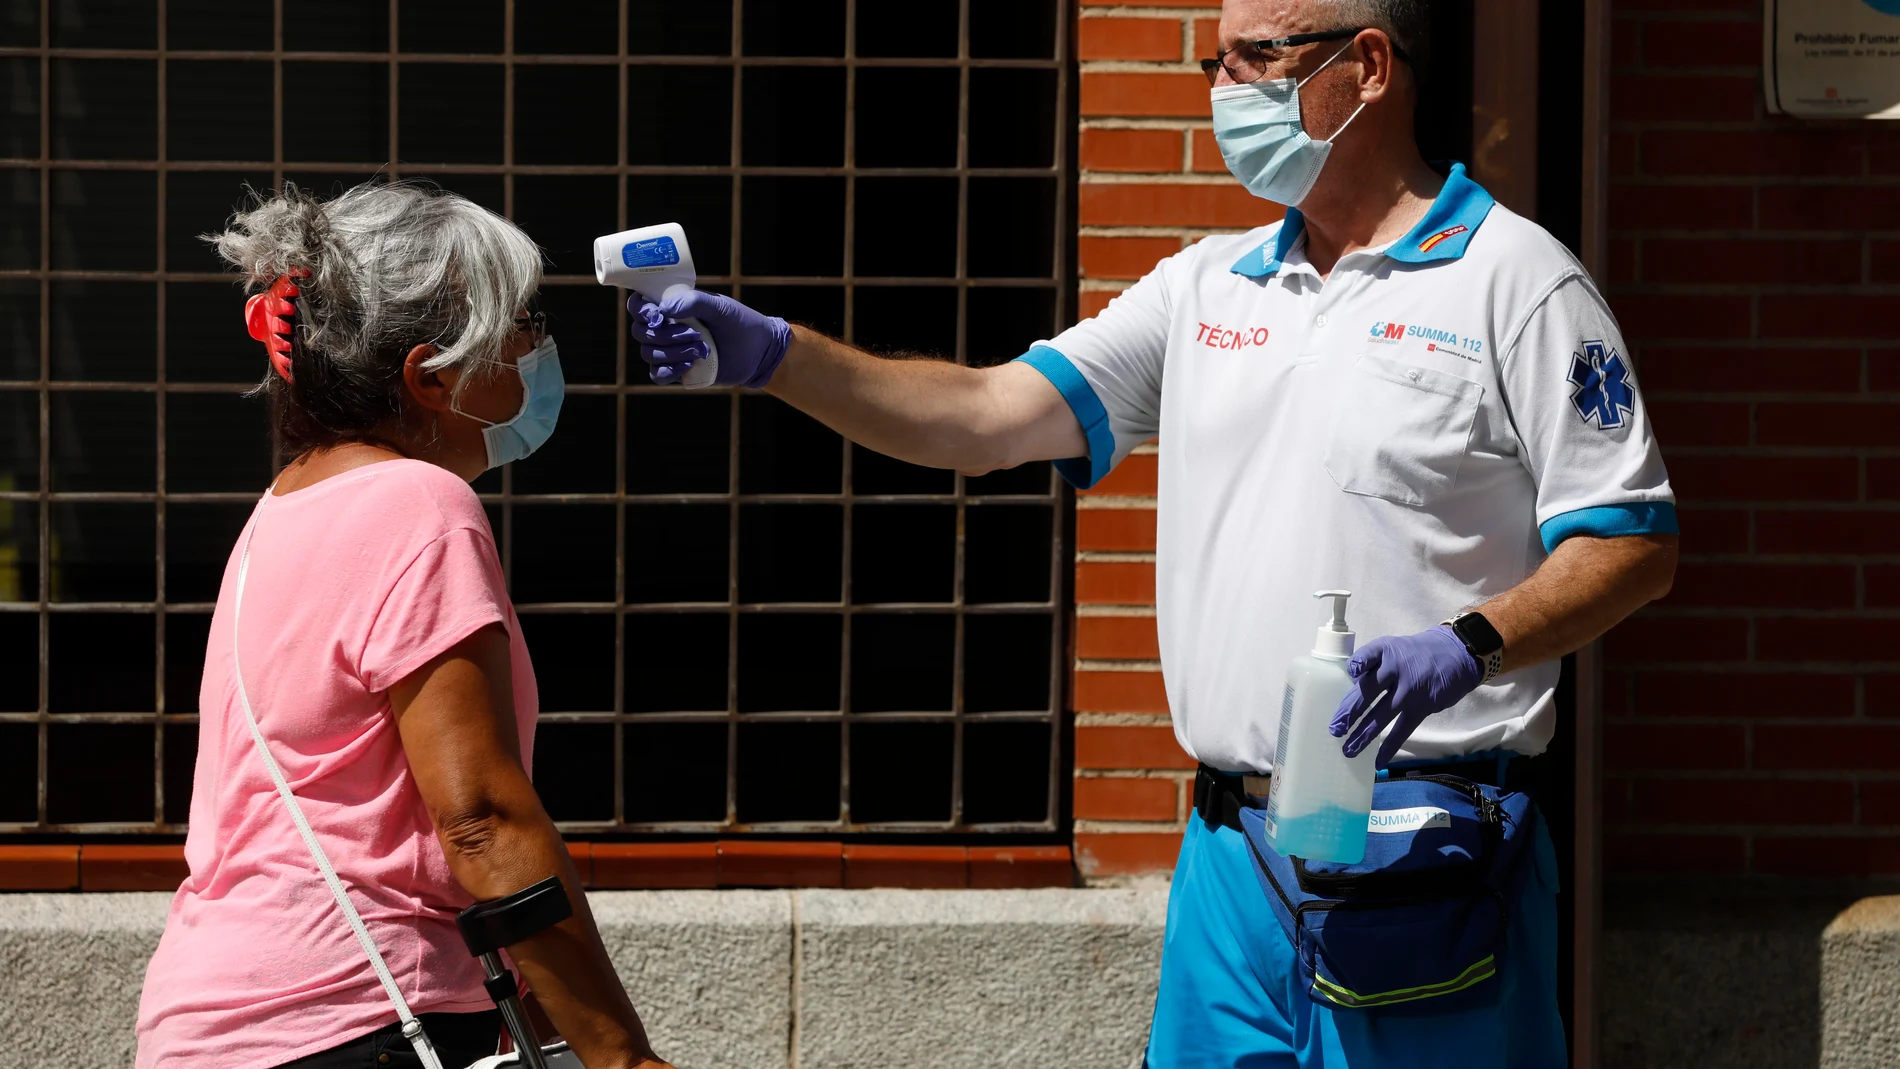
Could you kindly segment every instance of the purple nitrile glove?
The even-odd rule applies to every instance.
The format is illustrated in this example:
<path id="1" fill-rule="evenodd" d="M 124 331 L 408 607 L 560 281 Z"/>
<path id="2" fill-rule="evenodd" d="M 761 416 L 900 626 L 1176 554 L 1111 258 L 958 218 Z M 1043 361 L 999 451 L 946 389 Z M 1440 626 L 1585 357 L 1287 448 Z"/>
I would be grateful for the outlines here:
<path id="1" fill-rule="evenodd" d="M 1353 730 L 1342 750 L 1348 758 L 1357 756 L 1390 724 L 1397 721 L 1376 755 L 1375 766 L 1385 768 L 1424 719 L 1457 703 L 1480 684 L 1485 669 L 1447 625 L 1442 625 L 1414 635 L 1381 637 L 1366 644 L 1351 657 L 1346 670 L 1358 685 L 1343 698 L 1328 728 L 1334 737 L 1343 737 Z"/>
<path id="2" fill-rule="evenodd" d="M 696 319 L 704 323 L 718 349 L 717 385 L 740 385 L 750 389 L 763 389 L 783 359 L 791 341 L 790 325 L 783 319 L 766 316 L 726 296 L 692 290 L 654 303 L 641 301 L 637 294 L 629 299 L 628 308 L 633 315 L 632 336 L 640 348 L 640 356 L 650 365 L 649 376 L 657 384 L 673 383 L 708 352 L 695 329 L 669 320 Z"/>

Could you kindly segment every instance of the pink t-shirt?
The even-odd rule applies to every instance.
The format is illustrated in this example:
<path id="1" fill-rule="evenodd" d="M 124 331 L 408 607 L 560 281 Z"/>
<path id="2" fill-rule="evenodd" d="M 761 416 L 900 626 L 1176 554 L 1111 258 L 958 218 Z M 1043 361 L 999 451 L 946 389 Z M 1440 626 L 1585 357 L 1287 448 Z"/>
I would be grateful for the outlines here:
<path id="1" fill-rule="evenodd" d="M 500 622 L 510 631 L 515 709 L 524 761 L 530 760 L 537 689 L 483 509 L 471 488 L 447 470 L 403 459 L 360 468 L 256 506 L 240 637 L 245 685 L 265 738 L 413 1011 L 467 1012 L 490 1008 L 479 967 L 460 940 L 453 916 L 472 901 L 452 876 L 410 771 L 385 691 L 483 626 Z M 210 633 L 201 692 L 200 732 L 186 851 L 190 873 L 173 900 L 165 931 L 147 972 L 139 1016 L 138 1069 L 272 1066 L 346 1042 L 395 1021 L 393 1009 L 307 851 L 250 740 L 232 672 L 232 622 L 240 541 L 227 565 Z"/>

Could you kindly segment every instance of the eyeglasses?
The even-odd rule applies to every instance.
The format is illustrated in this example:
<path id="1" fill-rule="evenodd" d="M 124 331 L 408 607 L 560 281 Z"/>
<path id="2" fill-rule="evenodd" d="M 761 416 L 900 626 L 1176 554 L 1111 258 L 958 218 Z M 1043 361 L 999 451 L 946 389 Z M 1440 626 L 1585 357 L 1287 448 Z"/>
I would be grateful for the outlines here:
<path id="1" fill-rule="evenodd" d="M 1202 58 L 1200 64 L 1210 86 L 1216 85 L 1220 72 L 1224 69 L 1233 81 L 1240 84 L 1252 83 L 1263 77 L 1269 58 L 1265 53 L 1302 45 L 1330 41 L 1350 39 L 1365 31 L 1366 27 L 1295 34 L 1278 38 L 1241 42 L 1211 58 Z M 1409 64 L 1413 61 L 1403 48 L 1393 40 L 1391 47 L 1395 56 Z"/>
<path id="2" fill-rule="evenodd" d="M 545 342 L 547 335 L 547 313 L 537 310 L 515 317 L 513 322 L 517 331 L 530 332 L 534 346 L 538 347 Z"/>

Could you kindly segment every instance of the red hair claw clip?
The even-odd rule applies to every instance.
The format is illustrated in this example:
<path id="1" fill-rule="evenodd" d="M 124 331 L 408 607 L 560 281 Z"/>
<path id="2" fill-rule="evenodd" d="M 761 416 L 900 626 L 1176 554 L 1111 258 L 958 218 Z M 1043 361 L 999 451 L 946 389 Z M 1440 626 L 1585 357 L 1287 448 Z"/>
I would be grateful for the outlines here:
<path id="1" fill-rule="evenodd" d="M 291 351 L 297 307 L 290 299 L 300 296 L 300 291 L 293 279 L 310 277 L 305 269 L 292 269 L 289 273 L 278 278 L 266 292 L 252 296 L 246 303 L 245 320 L 250 336 L 265 344 L 272 366 L 278 375 L 287 383 L 292 381 Z"/>

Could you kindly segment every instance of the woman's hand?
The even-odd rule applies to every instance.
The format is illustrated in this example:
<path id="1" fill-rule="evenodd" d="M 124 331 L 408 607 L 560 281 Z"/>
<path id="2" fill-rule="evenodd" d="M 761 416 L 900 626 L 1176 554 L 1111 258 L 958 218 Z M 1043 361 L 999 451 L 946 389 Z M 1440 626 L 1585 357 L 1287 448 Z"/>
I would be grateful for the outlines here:
<path id="1" fill-rule="evenodd" d="M 662 1066 L 600 940 L 570 854 L 543 807 L 522 764 L 513 705 L 509 636 L 499 624 L 482 629 L 391 688 L 389 695 L 408 762 L 456 879 L 477 901 L 503 897 L 555 874 L 561 878 L 574 909 L 568 920 L 507 948 L 542 1008 L 588 1068 Z"/>

